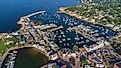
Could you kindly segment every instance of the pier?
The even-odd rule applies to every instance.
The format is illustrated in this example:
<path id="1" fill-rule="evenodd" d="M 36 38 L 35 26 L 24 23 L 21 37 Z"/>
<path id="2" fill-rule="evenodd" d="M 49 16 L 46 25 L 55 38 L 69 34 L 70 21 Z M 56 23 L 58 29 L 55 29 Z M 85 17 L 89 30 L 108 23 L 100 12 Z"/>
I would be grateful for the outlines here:
<path id="1" fill-rule="evenodd" d="M 24 29 L 25 25 L 25 23 L 30 21 L 30 19 L 29 18 L 36 15 L 47 12 L 45 11 L 37 11 L 39 12 L 32 13 L 28 15 L 21 17 L 19 21 L 17 23 L 21 25 L 22 25 L 21 29 Z"/>
<path id="2" fill-rule="evenodd" d="M 54 28 L 48 31 L 54 31 L 65 28 L 61 25 L 62 26 L 60 26 L 56 28 Z"/>
<path id="3" fill-rule="evenodd" d="M 77 27 L 68 28 L 67 30 L 73 31 L 71 30 L 73 30 L 80 34 L 86 38 L 88 38 L 90 40 L 96 41 L 97 38 L 92 35 L 88 34 L 83 28 L 79 28 L 79 26 L 75 26 Z"/>
<path id="4" fill-rule="evenodd" d="M 26 16 L 24 16 L 24 18 L 28 18 L 32 16 L 38 15 L 39 14 L 47 12 L 45 11 L 37 11 L 39 12 L 32 13 Z"/>

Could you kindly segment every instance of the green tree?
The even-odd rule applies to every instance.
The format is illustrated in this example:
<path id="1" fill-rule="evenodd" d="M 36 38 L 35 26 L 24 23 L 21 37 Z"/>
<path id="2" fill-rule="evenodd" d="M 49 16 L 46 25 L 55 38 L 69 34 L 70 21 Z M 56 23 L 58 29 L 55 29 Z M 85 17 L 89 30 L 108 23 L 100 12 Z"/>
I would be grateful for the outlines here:
<path id="1" fill-rule="evenodd" d="M 56 65 L 53 65 L 52 68 L 60 68 Z"/>
<path id="2" fill-rule="evenodd" d="M 73 51 L 77 51 L 79 49 L 77 45 L 74 45 L 72 49 Z"/>

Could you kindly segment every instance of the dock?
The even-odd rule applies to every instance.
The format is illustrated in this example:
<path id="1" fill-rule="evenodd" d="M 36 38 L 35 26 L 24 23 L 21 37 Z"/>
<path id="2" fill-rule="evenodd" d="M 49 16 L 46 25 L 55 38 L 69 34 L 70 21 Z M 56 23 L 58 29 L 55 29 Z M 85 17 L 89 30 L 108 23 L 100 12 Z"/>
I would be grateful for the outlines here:
<path id="1" fill-rule="evenodd" d="M 90 40 L 96 41 L 97 38 L 92 35 L 91 35 L 86 32 L 83 32 L 85 31 L 81 28 L 75 27 L 70 28 L 66 29 L 70 31 L 74 30 L 78 33 L 86 38 L 88 38 Z"/>
<path id="2" fill-rule="evenodd" d="M 39 14 L 47 12 L 45 11 L 37 11 L 39 12 L 32 13 L 26 16 L 24 16 L 24 18 L 28 18 L 32 16 L 38 15 Z"/>
<path id="3" fill-rule="evenodd" d="M 47 12 L 45 11 L 37 11 L 39 12 L 35 12 L 25 16 L 21 17 L 19 21 L 17 23 L 21 25 L 22 25 L 21 29 L 24 29 L 25 25 L 25 23 L 30 21 L 30 19 L 29 18 L 36 15 L 41 14 Z"/>
<path id="4" fill-rule="evenodd" d="M 62 25 L 56 28 L 54 28 L 48 31 L 54 31 L 59 30 L 64 28 Z"/>

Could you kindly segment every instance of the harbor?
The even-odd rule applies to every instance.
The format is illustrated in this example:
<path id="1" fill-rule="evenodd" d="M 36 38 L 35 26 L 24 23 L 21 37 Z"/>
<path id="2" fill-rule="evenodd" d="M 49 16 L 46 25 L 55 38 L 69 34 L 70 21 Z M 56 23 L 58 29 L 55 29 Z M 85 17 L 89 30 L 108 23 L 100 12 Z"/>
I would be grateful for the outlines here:
<path id="1" fill-rule="evenodd" d="M 42 51 L 46 57 L 47 55 L 50 61 L 55 60 L 59 58 L 61 56 L 57 55 L 62 53 L 59 52 L 62 51 L 66 48 L 69 48 L 70 52 L 74 58 L 76 56 L 80 56 L 75 53 L 71 52 L 70 48 L 71 50 L 76 44 L 79 48 L 83 48 L 87 51 L 85 52 L 92 52 L 98 49 L 105 47 L 106 43 L 108 43 L 107 40 L 103 40 L 105 39 L 109 39 L 112 35 L 115 35 L 111 32 L 112 31 L 104 28 L 105 27 L 94 26 L 88 23 L 83 22 L 73 17 L 70 18 L 64 14 L 58 13 L 60 14 L 56 13 L 57 14 L 53 15 L 55 19 L 56 20 L 52 20 L 51 21 L 51 17 L 47 17 L 45 16 L 47 15 L 46 11 L 39 11 L 26 16 L 21 17 L 19 21 L 17 23 L 22 25 L 21 29 L 17 31 L 12 33 L 13 36 L 17 36 L 22 39 L 18 44 L 20 45 L 30 46 Z M 32 17 L 37 18 L 38 14 L 39 15 L 40 20 L 45 18 L 40 18 L 41 17 L 46 17 L 48 21 L 46 25 L 44 22 L 36 22 L 32 20 L 36 20 Z M 5 60 L 3 63 L 3 65 L 5 65 L 15 67 L 16 67 L 22 64 L 18 64 L 14 65 L 15 61 L 13 61 L 14 59 L 10 61 L 10 64 L 6 64 Z M 63 22 L 64 23 L 59 23 L 55 21 L 58 20 L 59 22 Z M 112 33 L 110 37 L 108 34 L 108 33 Z M 64 17 L 61 17 L 61 15 L 64 15 Z M 63 59 L 67 57 L 61 57 Z M 102 38 L 102 34 L 104 35 Z M 84 53 L 85 57 L 88 57 L 85 55 Z M 80 55 L 80 52 L 76 52 L 79 53 Z M 77 67 L 79 66 L 77 65 L 76 65 Z M 50 20 L 48 20 L 49 18 Z M 62 54 L 64 54 L 63 52 Z M 42 65 L 44 65 L 43 63 Z M 67 52 L 68 54 L 68 51 Z"/>
<path id="2" fill-rule="evenodd" d="M 64 50 L 67 52 L 67 54 L 65 55 L 69 55 L 71 53 L 71 56 L 76 58 L 77 55 L 79 57 L 80 52 L 75 53 L 71 52 L 71 49 L 76 45 L 80 48 L 84 48 L 86 51 L 87 52 L 92 52 L 98 49 L 105 47 L 106 43 L 109 43 L 105 40 L 102 40 L 108 38 L 111 36 L 103 37 L 103 38 L 98 35 L 94 35 L 96 34 L 94 33 L 101 32 L 105 35 L 110 31 L 106 29 L 106 32 L 105 33 L 102 31 L 105 31 L 105 30 L 102 26 L 101 30 L 97 30 L 100 29 L 98 25 L 97 28 L 99 29 L 93 28 L 95 27 L 91 25 L 78 22 L 75 23 L 76 20 L 77 22 L 76 18 L 68 18 L 67 16 L 64 18 L 60 18 L 60 16 L 58 13 L 55 17 L 60 20 L 64 21 L 64 23 L 62 24 L 54 22 L 52 23 L 45 24 L 41 22 L 41 24 L 37 24 L 37 22 L 33 21 L 32 21 L 31 17 L 29 18 L 25 16 L 25 17 L 20 18 L 20 21 L 17 23 L 23 25 L 20 30 L 17 31 L 12 33 L 13 36 L 20 36 L 21 40 L 23 38 L 25 38 L 25 41 L 24 39 L 18 43 L 26 46 L 30 46 L 42 51 L 45 56 L 48 56 L 49 60 L 54 61 L 52 60 L 56 60 L 60 57 L 62 58 L 60 59 L 68 58 L 66 57 L 62 57 L 58 54 L 65 54 L 63 53 L 59 53 Z M 13 59 L 10 63 L 12 62 L 12 64 L 10 64 L 10 66 L 15 67 L 20 65 L 22 64 L 18 64 L 14 65 Z M 44 13 L 38 13 L 41 15 L 46 15 L 45 11 Z M 68 51 L 65 49 L 67 48 L 69 48 L 70 51 L 68 54 Z M 96 39 L 97 36 L 98 36 L 99 40 L 94 40 L 92 39 Z M 79 66 L 77 65 L 72 65 L 77 67 Z M 86 31 L 86 29 L 89 32 L 88 34 Z M 85 58 L 86 57 L 88 56 L 84 54 Z M 33 15 L 34 14 L 33 12 L 32 16 Z M 33 17 L 37 16 L 35 15 Z M 5 63 L 7 66 L 6 62 Z M 34 13 L 36 14 L 36 12 Z M 77 63 L 79 63 L 78 61 Z M 43 63 L 42 65 L 44 65 Z M 33 67 L 35 67 L 34 65 Z M 64 20 L 65 19 L 67 20 Z M 79 30 L 80 29 L 82 30 Z M 78 30 L 80 31 L 77 31 Z M 81 33 L 82 32 L 84 33 Z M 84 41 L 81 41 L 82 40 Z M 79 61 L 79 58 L 78 59 Z M 4 65 L 4 62 L 3 63 Z"/>
<path id="3" fill-rule="evenodd" d="M 108 40 L 117 34 L 112 30 L 105 27 L 99 25 L 95 25 L 95 22 L 92 21 L 92 22 L 82 20 L 77 17 L 74 16 L 78 16 L 74 14 L 70 15 L 59 11 L 59 10 L 64 11 L 63 8 L 59 9 L 62 4 L 58 4 L 58 0 L 55 7 L 54 5 L 54 10 L 52 6 L 47 7 L 43 10 L 28 14 L 29 15 L 25 15 L 21 16 L 21 17 L 17 23 L 21 25 L 21 26 L 20 30 L 14 31 L 16 32 L 7 33 L 7 35 L 2 35 L 5 37 L 13 37 L 17 38 L 17 41 L 15 41 L 15 46 L 19 49 L 14 49 L 10 51 L 5 53 L 7 55 L 3 57 L 2 63 L 2 67 L 15 68 L 38 68 L 42 67 L 44 68 L 48 67 L 52 68 L 54 65 L 59 67 L 74 68 L 83 67 L 86 63 L 87 65 L 89 64 L 98 67 L 102 66 L 103 67 L 107 64 L 104 64 L 105 61 L 103 57 L 111 59 L 113 63 L 113 59 L 109 57 L 107 57 L 105 56 L 110 54 L 108 53 L 101 54 L 103 53 L 103 50 L 110 49 L 107 51 L 111 52 L 111 55 L 117 59 L 119 59 L 115 61 L 120 61 L 119 57 L 116 53 L 114 53 L 113 49 L 108 41 L 110 41 Z M 13 41 L 9 40 L 3 45 L 10 45 L 10 43 L 14 43 Z M 59 0 L 59 3 L 64 1 Z M 24 48 L 19 48 L 19 47 L 23 47 Z M 72 3 L 71 0 L 70 3 Z M 47 3 L 42 3 L 45 4 Z"/>
<path id="4" fill-rule="evenodd" d="M 71 45 L 78 44 L 76 45 L 81 44 L 83 46 L 84 43 L 89 46 L 89 45 L 93 45 L 91 44 L 95 43 L 96 40 L 95 39 L 99 37 L 101 39 L 107 39 L 111 37 L 112 34 L 112 36 L 116 33 L 106 28 L 99 26 L 96 25 L 96 26 L 89 24 L 89 23 L 78 20 L 77 18 L 71 17 L 62 13 L 56 13 L 52 15 L 52 16 L 51 18 L 49 14 L 47 17 L 47 13 L 45 13 L 43 14 L 31 17 L 30 19 L 36 20 L 36 19 L 44 22 L 42 23 L 44 24 L 48 24 L 52 23 L 57 25 L 58 26 L 63 26 L 64 28 L 60 30 L 53 31 L 55 35 L 56 33 L 56 36 L 57 34 L 56 39 L 59 39 L 55 41 L 59 46 L 63 47 L 67 47 L 71 48 L 73 46 Z M 79 26 L 77 25 L 81 25 L 85 27 L 81 27 L 90 30 L 90 34 L 87 33 L 89 37 L 91 35 L 96 37 L 91 38 L 93 37 L 86 38 L 88 37 L 82 35 L 85 35 L 86 32 L 83 31 L 87 31 L 86 30 L 82 30 L 82 32 L 85 32 L 82 34 L 78 34 L 78 32 L 74 32 L 73 30 L 71 31 L 67 29 L 70 28 L 75 27 L 75 29 L 77 29 L 76 26 Z M 90 42 L 87 44 L 85 43 Z M 77 37 L 76 38 L 76 39 L 73 38 Z M 46 21 L 45 19 L 46 17 Z"/>

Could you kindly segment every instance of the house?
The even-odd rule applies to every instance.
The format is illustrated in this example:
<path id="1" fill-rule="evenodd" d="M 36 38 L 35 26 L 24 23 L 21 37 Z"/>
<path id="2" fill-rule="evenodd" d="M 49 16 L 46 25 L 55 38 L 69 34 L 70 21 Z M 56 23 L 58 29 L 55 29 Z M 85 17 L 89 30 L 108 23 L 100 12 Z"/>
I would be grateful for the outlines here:
<path id="1" fill-rule="evenodd" d="M 15 36 L 19 35 L 18 32 L 13 32 L 12 35 L 16 35 Z"/>
<path id="2" fill-rule="evenodd" d="M 112 68 L 121 68 L 121 62 L 119 63 L 114 64 L 114 67 Z"/>
<path id="3" fill-rule="evenodd" d="M 4 38 L 12 38 L 12 36 L 8 35 Z"/>
<path id="4" fill-rule="evenodd" d="M 113 29 L 114 25 L 110 24 L 106 24 L 107 27 L 112 27 Z"/>
<path id="5" fill-rule="evenodd" d="M 57 62 L 50 61 L 49 63 L 39 68 L 52 68 L 57 67 L 59 66 L 55 63 Z"/>
<path id="6" fill-rule="evenodd" d="M 56 60 L 58 58 L 58 54 L 56 53 L 52 55 L 51 56 L 51 60 Z"/>
<path id="7" fill-rule="evenodd" d="M 8 45 L 15 42 L 11 41 L 8 41 L 10 42 L 7 42 L 3 45 Z"/>
<path id="8" fill-rule="evenodd" d="M 55 60 L 59 57 L 58 56 L 57 52 L 56 52 L 52 50 L 47 53 L 50 57 L 51 60 Z"/>
<path id="9" fill-rule="evenodd" d="M 87 55 L 87 52 L 85 48 L 79 48 L 80 52 L 84 55 Z"/>

